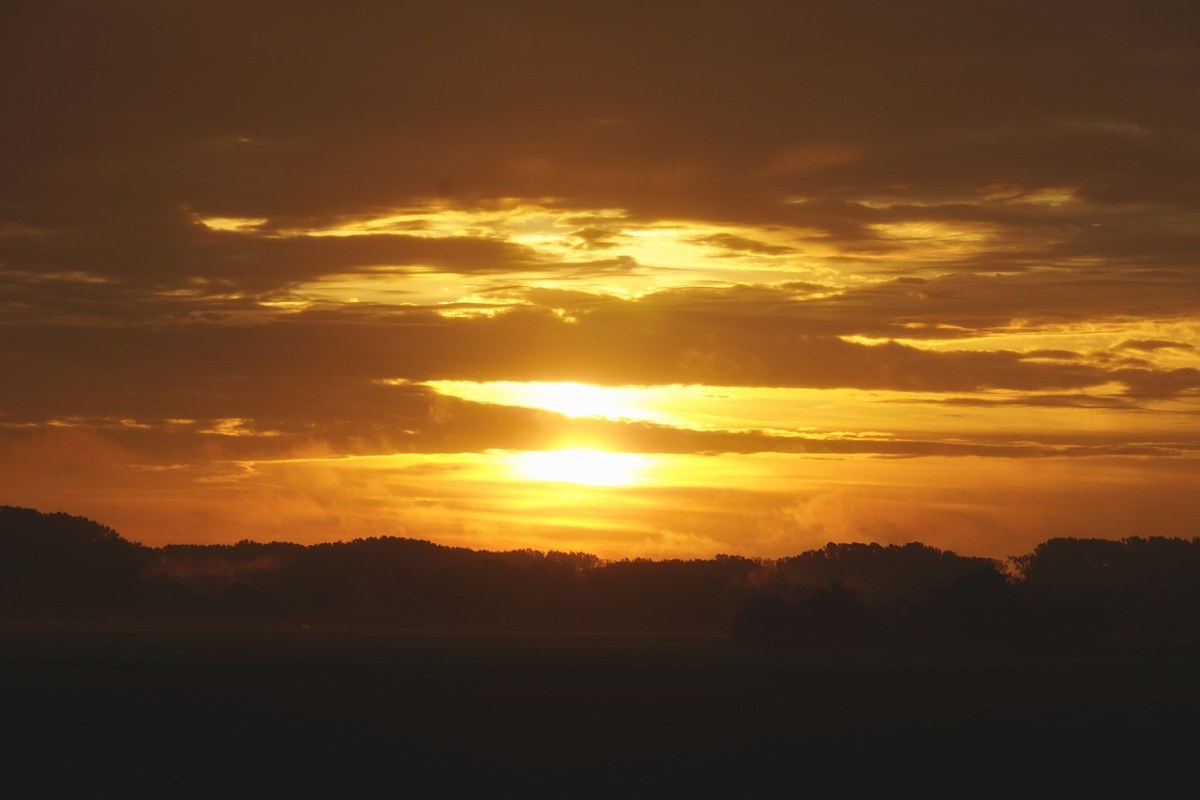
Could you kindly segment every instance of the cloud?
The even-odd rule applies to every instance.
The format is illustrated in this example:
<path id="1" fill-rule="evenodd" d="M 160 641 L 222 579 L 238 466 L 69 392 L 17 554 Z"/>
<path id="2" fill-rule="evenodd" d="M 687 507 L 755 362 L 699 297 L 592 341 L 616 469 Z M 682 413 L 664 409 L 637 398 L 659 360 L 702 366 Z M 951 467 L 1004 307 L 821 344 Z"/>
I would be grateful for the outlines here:
<path id="1" fill-rule="evenodd" d="M 1126 340 L 1113 348 L 1118 350 L 1131 349 L 1139 351 L 1152 353 L 1164 349 L 1175 349 L 1189 351 L 1196 350 L 1195 346 L 1187 343 L 1171 341 L 1157 340 Z"/>
<path id="2" fill-rule="evenodd" d="M 706 244 L 736 252 L 744 252 L 772 256 L 782 255 L 795 252 L 795 248 L 779 245 L 774 245 L 731 234 L 716 234 L 708 236 L 703 236 L 695 239 L 696 243 Z"/>
<path id="3" fill-rule="evenodd" d="M 1185 272 L 1096 269 L 1085 275 L 1062 269 L 1043 269 L 1011 274 L 951 274 L 930 278 L 907 276 L 845 287 L 804 284 L 706 286 L 673 288 L 649 294 L 633 302 L 583 293 L 529 292 L 527 298 L 541 305 L 601 313 L 665 312 L 700 319 L 705 313 L 732 326 L 750 318 L 767 325 L 786 325 L 796 334 L 916 339 L 949 339 L 1017 331 L 1028 333 L 1101 320 L 1114 323 L 1160 319 L 1169 321 L 1188 317 L 1200 297 L 1200 280 Z"/>
<path id="4" fill-rule="evenodd" d="M 133 224 L 0 238 L 0 252 L 9 268 L 33 276 L 46 273 L 74 273 L 125 283 L 129 290 L 144 297 L 148 290 L 188 286 L 202 302 L 207 294 L 228 294 L 233 291 L 262 293 L 328 275 L 385 268 L 445 271 L 451 273 L 486 273 L 547 268 L 534 253 L 518 245 L 497 240 L 465 236 L 441 238 L 391 234 L 345 237 L 282 237 L 239 232 L 214 231 L 197 223 L 165 224 L 157 229 L 139 220 Z"/>
<path id="5" fill-rule="evenodd" d="M 448 318 L 425 311 L 377 316 L 370 313 L 299 313 L 274 323 L 235 327 L 199 324 L 150 328 L 22 325 L 4 330 L 8 345 L 0 361 L 8 378 L 0 389 L 0 405 L 13 420 L 34 422 L 77 415 L 129 418 L 254 419 L 264 429 L 286 429 L 302 424 L 336 425 L 339 420 L 377 420 L 384 429 L 409 429 L 427 398 L 419 388 L 380 387 L 382 379 L 573 380 L 604 384 L 757 386 L 965 393 L 995 389 L 1068 395 L 1121 383 L 1128 398 L 1187 398 L 1200 389 L 1200 371 L 1190 367 L 1164 369 L 1049 359 L 1006 350 L 928 350 L 894 342 L 867 344 L 806 332 L 811 323 L 799 315 L 772 315 L 732 295 L 713 305 L 690 294 L 615 302 L 577 311 L 571 322 L 549 312 L 519 309 L 479 318 Z"/>

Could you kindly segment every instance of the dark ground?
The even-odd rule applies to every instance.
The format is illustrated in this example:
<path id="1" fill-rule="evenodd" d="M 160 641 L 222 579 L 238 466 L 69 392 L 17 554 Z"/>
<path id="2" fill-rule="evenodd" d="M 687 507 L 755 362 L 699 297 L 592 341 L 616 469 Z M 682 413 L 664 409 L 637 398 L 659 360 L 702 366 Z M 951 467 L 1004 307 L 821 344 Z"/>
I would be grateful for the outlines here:
<path id="1" fill-rule="evenodd" d="M 430 778 L 442 789 L 490 787 L 502 794 L 657 796 L 695 787 L 778 788 L 781 778 L 791 795 L 835 788 L 842 793 L 879 785 L 941 793 L 1059 791 L 1122 786 L 1143 794 L 1195 788 L 1200 704 L 1200 659 L 1193 654 L 1010 656 L 822 653 L 746 648 L 724 638 L 637 638 L 606 636 L 442 636 L 285 630 L 165 630 L 11 626 L 0 630 L 0 672 L 7 737 L 0 796 L 159 797 L 408 794 Z"/>

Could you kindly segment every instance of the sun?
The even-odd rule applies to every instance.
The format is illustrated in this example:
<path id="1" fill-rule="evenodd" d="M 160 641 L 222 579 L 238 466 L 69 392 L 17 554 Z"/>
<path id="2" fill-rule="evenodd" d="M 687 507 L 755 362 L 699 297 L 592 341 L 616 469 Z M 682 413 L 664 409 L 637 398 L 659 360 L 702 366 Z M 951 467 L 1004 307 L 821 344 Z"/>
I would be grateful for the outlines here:
<path id="1" fill-rule="evenodd" d="M 516 453 L 510 456 L 510 465 L 517 475 L 526 480 L 570 483 L 601 487 L 629 486 L 640 482 L 642 473 L 649 464 L 649 457 L 641 454 L 621 453 L 587 449 L 566 449 L 553 451 Z"/>

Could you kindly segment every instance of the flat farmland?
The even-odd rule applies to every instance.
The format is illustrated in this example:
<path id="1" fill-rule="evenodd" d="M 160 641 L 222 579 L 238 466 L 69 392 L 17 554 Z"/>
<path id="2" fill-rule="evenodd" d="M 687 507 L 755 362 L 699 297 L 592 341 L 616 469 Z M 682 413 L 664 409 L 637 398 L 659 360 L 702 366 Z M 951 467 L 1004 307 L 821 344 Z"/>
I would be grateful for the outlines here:
<path id="1" fill-rule="evenodd" d="M 986 776 L 989 787 L 1020 789 L 1034 773 L 1068 785 L 1167 782 L 1191 773 L 1200 716 L 1200 659 L 1190 654 L 989 655 L 827 652 L 748 648 L 724 638 L 533 635 L 435 635 L 398 632 L 267 629 L 88 629 L 23 625 L 0 633 L 0 675 L 5 695 L 4 724 L 11 735 L 3 784 L 17 796 L 173 796 L 308 791 L 361 793 L 416 780 L 553 793 L 571 784 L 614 793 L 635 780 L 639 786 L 767 785 L 783 778 L 824 786 L 880 783 L 951 785 L 965 775 Z"/>

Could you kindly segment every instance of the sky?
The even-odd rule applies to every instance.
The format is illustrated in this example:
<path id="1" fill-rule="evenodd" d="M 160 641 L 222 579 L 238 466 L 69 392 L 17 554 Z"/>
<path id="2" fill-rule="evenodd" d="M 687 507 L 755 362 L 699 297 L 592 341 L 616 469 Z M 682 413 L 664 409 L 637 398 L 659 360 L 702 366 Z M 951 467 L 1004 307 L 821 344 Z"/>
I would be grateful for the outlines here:
<path id="1" fill-rule="evenodd" d="M 891 2 L 291 2 L 9 1 L 0 16 L 0 503 L 90 516 L 147 545 L 273 540 L 313 542 L 392 534 L 475 548 L 586 551 L 608 558 L 779 557 L 838 541 L 913 542 L 1002 559 L 1056 536 L 1200 536 L 1200 10 L 1194 2 Z"/>

